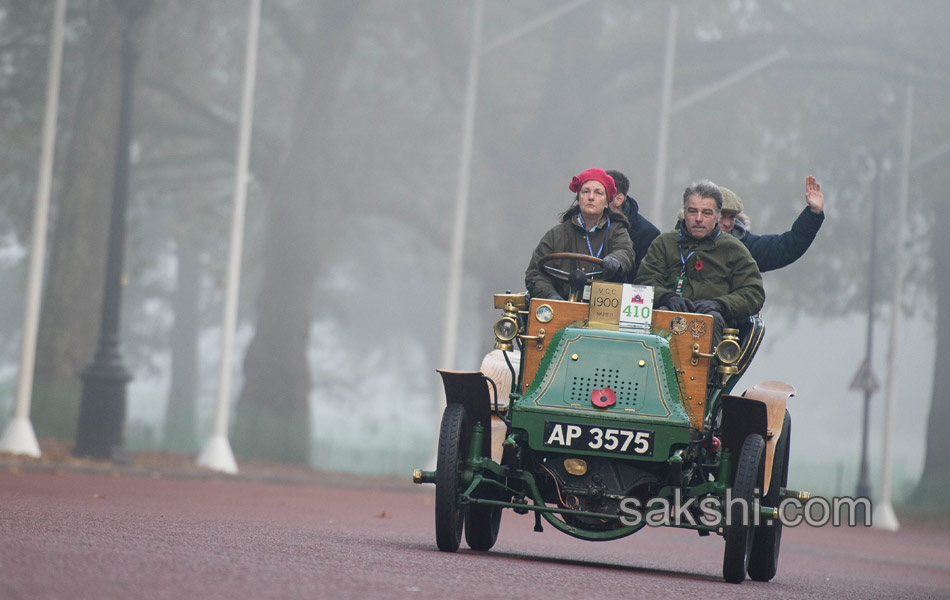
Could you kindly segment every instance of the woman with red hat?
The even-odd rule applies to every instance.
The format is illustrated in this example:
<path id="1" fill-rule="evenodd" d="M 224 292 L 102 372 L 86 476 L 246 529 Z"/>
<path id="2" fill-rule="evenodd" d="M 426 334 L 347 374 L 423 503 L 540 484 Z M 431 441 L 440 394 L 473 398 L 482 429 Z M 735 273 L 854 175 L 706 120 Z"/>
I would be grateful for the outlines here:
<path id="1" fill-rule="evenodd" d="M 561 215 L 561 222 L 546 233 L 534 251 L 525 275 L 526 286 L 532 297 L 563 300 L 569 297 L 570 292 L 569 283 L 552 277 L 537 266 L 539 261 L 549 254 L 567 252 L 587 255 L 603 261 L 602 265 L 574 259 L 560 259 L 547 264 L 564 272 L 571 272 L 578 268 L 584 272 L 603 271 L 607 279 L 614 281 L 623 281 L 624 274 L 632 268 L 635 257 L 628 231 L 629 224 L 623 215 L 609 210 L 610 200 L 617 194 L 614 180 L 602 169 L 591 168 L 574 177 L 568 187 L 575 194 L 575 201 L 568 210 Z"/>

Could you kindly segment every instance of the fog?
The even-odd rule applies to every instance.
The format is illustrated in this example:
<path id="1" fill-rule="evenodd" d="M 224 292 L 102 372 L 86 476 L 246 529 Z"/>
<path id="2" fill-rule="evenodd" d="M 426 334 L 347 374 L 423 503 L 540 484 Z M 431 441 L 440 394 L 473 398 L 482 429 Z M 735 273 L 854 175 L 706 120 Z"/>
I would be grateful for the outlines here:
<path id="1" fill-rule="evenodd" d="M 893 458 L 896 499 L 909 494 L 923 470 L 934 374 L 940 297 L 950 296 L 937 240 L 950 164 L 949 12 L 928 2 L 625 2 L 618 0 L 484 2 L 474 96 L 467 97 L 476 2 L 267 0 L 262 13 L 231 401 L 232 440 L 238 458 L 295 459 L 323 469 L 401 475 L 431 459 L 442 402 L 437 368 L 476 369 L 491 342 L 492 293 L 522 290 L 530 251 L 574 199 L 566 187 L 575 173 L 593 166 L 625 172 L 643 214 L 662 230 L 672 229 L 686 184 L 706 177 L 739 193 L 756 233 L 784 233 L 804 207 L 804 177 L 815 174 L 824 191 L 826 220 L 805 257 L 766 276 L 766 339 L 738 391 L 768 379 L 795 385 L 792 482 L 825 493 L 854 491 L 859 459 L 863 394 L 848 387 L 865 355 L 871 206 L 880 201 L 873 367 L 882 388 L 873 395 L 869 444 L 873 487 L 879 483 L 890 322 L 900 314 Z M 248 3 L 239 0 L 155 1 L 130 30 L 137 51 L 121 330 L 122 361 L 134 376 L 128 388 L 127 448 L 196 452 L 211 434 L 218 370 Z M 130 22 L 111 0 L 70 0 L 67 15 L 49 236 L 32 415 L 39 438 L 72 439 L 80 390 L 78 372 L 93 359 L 99 327 L 121 75 L 121 34 Z M 0 0 L 0 282 L 0 427 L 13 413 L 38 166 L 53 3 Z M 466 199 L 456 358 L 443 365 L 454 220 L 461 199 Z M 907 173 L 904 307 L 891 307 L 901 174 Z"/>

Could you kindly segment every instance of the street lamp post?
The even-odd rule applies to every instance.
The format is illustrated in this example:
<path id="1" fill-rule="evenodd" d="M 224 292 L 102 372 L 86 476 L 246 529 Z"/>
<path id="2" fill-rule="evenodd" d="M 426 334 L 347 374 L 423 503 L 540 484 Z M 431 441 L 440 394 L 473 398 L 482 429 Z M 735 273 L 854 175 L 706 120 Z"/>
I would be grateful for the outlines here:
<path id="1" fill-rule="evenodd" d="M 125 462 L 129 460 L 125 448 L 125 420 L 127 383 L 133 378 L 123 364 L 119 348 L 119 331 L 129 171 L 129 158 L 134 74 L 139 52 L 137 45 L 137 25 L 151 0 L 116 1 L 114 6 L 126 13 L 120 54 L 121 68 L 121 87 L 117 133 L 115 168 L 103 301 L 98 345 L 93 361 L 81 373 L 82 389 L 74 455 Z"/>
<path id="2" fill-rule="evenodd" d="M 57 0 L 54 10 L 50 49 L 46 102 L 44 114 L 41 158 L 34 209 L 31 248 L 28 273 L 16 401 L 13 418 L 0 441 L 0 451 L 30 456 L 37 458 L 42 455 L 30 418 L 39 313 L 44 261 L 47 238 L 47 226 L 52 176 L 53 159 L 56 135 L 56 117 L 58 113 L 66 7 L 66 0 Z"/>
<path id="3" fill-rule="evenodd" d="M 448 278 L 446 298 L 446 315 L 443 331 L 443 341 L 440 363 L 443 368 L 455 368 L 459 321 L 463 258 L 467 226 L 467 212 L 472 162 L 475 117 L 480 69 L 480 57 L 501 47 L 586 4 L 589 0 L 574 0 L 546 13 L 483 45 L 482 34 L 484 15 L 484 0 L 479 0 L 473 7 L 472 42 L 470 51 L 466 90 L 462 122 L 461 148 L 459 164 L 459 176 L 456 197 L 455 213 L 448 270 Z"/>
<path id="4" fill-rule="evenodd" d="M 905 108 L 900 173 L 900 181 L 895 229 L 897 233 L 894 256 L 895 272 L 895 280 L 892 289 L 892 313 L 887 354 L 887 381 L 883 422 L 884 429 L 883 434 L 881 481 L 881 492 L 873 513 L 873 522 L 876 527 L 891 531 L 899 530 L 899 523 L 891 502 L 892 472 L 892 446 L 895 396 L 896 392 L 898 339 L 901 318 L 905 264 L 904 256 L 905 224 L 907 211 L 913 115 L 914 109 L 914 85 L 907 85 Z"/>
<path id="5" fill-rule="evenodd" d="M 858 498 L 869 498 L 871 494 L 868 463 L 868 443 L 871 396 L 879 388 L 872 367 L 874 311 L 876 285 L 877 255 L 877 239 L 879 220 L 879 193 L 881 162 L 880 156 L 873 155 L 874 167 L 873 198 L 871 219 L 867 298 L 868 302 L 868 311 L 865 360 L 852 384 L 852 389 L 861 389 L 864 393 L 863 417 L 860 470 L 856 492 Z M 864 523 L 864 506 L 858 503 L 855 517 L 857 522 Z"/>
<path id="6" fill-rule="evenodd" d="M 665 196 L 666 175 L 669 150 L 669 134 L 671 117 L 678 112 L 704 99 L 789 56 L 787 48 L 782 48 L 771 54 L 756 60 L 733 73 L 722 78 L 684 98 L 674 103 L 672 99 L 672 91 L 675 66 L 678 9 L 674 3 L 669 7 L 669 14 L 662 86 L 660 100 L 659 128 L 654 178 L 655 187 L 652 217 L 655 222 L 662 222 L 663 207 Z"/>

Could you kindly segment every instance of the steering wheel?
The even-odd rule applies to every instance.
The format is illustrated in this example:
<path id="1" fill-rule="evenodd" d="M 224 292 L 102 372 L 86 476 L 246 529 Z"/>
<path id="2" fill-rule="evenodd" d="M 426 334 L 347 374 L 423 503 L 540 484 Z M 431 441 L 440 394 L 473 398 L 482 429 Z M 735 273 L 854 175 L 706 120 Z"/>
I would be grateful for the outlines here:
<path id="1" fill-rule="evenodd" d="M 565 259 L 570 260 L 577 260 L 599 266 L 603 265 L 603 260 L 599 258 L 579 253 L 559 252 L 549 254 L 539 259 L 537 267 L 542 273 L 560 281 L 569 282 L 570 273 L 549 265 L 552 261 Z M 592 271 L 586 274 L 589 280 L 595 280 L 604 278 L 604 271 Z"/>

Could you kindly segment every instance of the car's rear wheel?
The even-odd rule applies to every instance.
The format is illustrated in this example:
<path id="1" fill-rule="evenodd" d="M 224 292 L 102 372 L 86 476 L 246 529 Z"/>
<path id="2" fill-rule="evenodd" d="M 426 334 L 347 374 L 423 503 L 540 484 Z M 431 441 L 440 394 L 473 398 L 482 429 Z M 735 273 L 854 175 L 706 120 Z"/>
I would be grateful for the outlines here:
<path id="1" fill-rule="evenodd" d="M 770 519 L 756 527 L 748 568 L 749 577 L 756 581 L 770 581 L 776 574 L 782 531 L 782 523 L 780 519 Z M 761 499 L 764 506 L 778 507 L 781 500 L 780 490 L 787 486 L 790 445 L 791 419 L 787 410 L 780 436 L 776 444 L 771 472 L 771 480 L 768 493 Z"/>
<path id="2" fill-rule="evenodd" d="M 503 507 L 474 504 L 469 506 L 464 528 L 466 542 L 472 550 L 487 551 L 495 544 L 499 531 Z"/>
<path id="3" fill-rule="evenodd" d="M 439 550 L 447 552 L 456 552 L 460 545 L 465 517 L 465 511 L 458 501 L 460 490 L 462 469 L 467 449 L 469 436 L 467 418 L 464 406 L 457 404 L 448 404 L 443 412 L 438 447 L 436 476 L 435 517 L 436 540 Z"/>
<path id="4" fill-rule="evenodd" d="M 753 498 L 755 488 L 760 487 L 763 479 L 763 459 L 765 443 L 759 434 L 749 434 L 745 439 L 738 458 L 735 477 L 731 490 L 732 503 L 726 505 L 728 521 L 724 528 L 725 548 L 723 562 L 723 576 L 726 581 L 732 583 L 742 583 L 746 575 L 753 539 L 754 529 L 751 525 L 754 514 Z"/>

